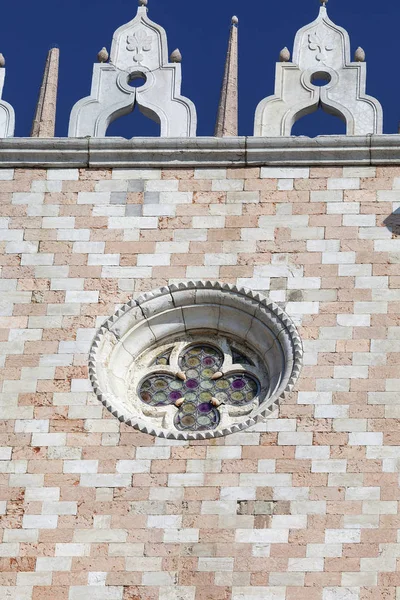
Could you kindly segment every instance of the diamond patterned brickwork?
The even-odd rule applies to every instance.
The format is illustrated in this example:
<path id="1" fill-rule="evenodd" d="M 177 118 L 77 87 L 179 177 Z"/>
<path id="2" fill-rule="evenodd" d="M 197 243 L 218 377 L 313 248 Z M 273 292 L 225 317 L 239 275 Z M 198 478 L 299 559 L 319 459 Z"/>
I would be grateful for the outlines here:
<path id="1" fill-rule="evenodd" d="M 396 237 L 400 199 L 400 168 L 342 168 L 151 170 L 0 170 L 1 229 L 0 334 L 0 520 L 0 597 L 10 600 L 164 600 L 400 600 L 399 473 L 400 407 L 400 238 Z M 295 392 L 280 406 L 280 413 L 244 433 L 202 442 L 171 442 L 139 433 L 114 419 L 95 398 L 88 378 L 87 359 L 91 341 L 100 324 L 133 296 L 174 281 L 196 278 L 218 279 L 265 292 L 291 315 L 299 327 L 305 345 L 305 366 Z"/>

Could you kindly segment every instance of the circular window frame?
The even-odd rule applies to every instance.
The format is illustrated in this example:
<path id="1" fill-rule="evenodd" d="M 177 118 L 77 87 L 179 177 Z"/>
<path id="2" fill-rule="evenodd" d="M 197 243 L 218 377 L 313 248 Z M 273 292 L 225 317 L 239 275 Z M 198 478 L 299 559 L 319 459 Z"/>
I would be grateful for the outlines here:
<path id="1" fill-rule="evenodd" d="M 293 322 L 280 307 L 263 296 L 248 289 L 218 282 L 191 281 L 157 289 L 127 303 L 105 322 L 94 338 L 89 357 L 89 375 L 96 396 L 117 419 L 145 433 L 163 438 L 179 440 L 202 440 L 220 437 L 244 430 L 265 419 L 278 407 L 280 403 L 293 389 L 302 369 L 303 349 L 301 339 Z M 137 409 L 129 400 L 129 382 L 124 380 L 137 361 L 148 352 L 172 343 L 174 339 L 186 336 L 200 338 L 208 333 L 227 338 L 250 348 L 264 363 L 271 380 L 270 396 L 266 398 L 251 415 L 222 429 L 193 432 L 184 432 L 170 427 L 166 428 L 158 426 Z"/>

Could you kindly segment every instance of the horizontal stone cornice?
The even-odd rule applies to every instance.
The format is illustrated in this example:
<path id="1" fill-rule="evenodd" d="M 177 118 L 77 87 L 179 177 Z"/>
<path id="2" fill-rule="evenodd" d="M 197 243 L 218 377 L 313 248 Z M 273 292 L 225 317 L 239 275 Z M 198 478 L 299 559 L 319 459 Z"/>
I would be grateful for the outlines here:
<path id="1" fill-rule="evenodd" d="M 400 135 L 370 135 L 366 136 L 321 136 L 316 138 L 298 137 L 266 138 L 246 137 L 224 138 L 207 137 L 185 138 L 135 138 L 131 140 L 120 138 L 55 138 L 49 139 L 27 138 L 9 138 L 0 140 L 0 168 L 136 168 L 179 168 L 202 167 L 207 168 L 257 166 L 337 166 L 400 165 Z"/>

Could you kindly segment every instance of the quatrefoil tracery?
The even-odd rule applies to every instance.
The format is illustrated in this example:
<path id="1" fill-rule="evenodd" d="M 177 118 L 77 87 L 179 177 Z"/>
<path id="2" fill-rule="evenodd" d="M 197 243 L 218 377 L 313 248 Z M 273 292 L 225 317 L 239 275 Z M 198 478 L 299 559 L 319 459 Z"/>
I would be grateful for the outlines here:
<path id="1" fill-rule="evenodd" d="M 139 386 L 138 394 L 142 402 L 148 407 L 159 408 L 173 406 L 177 408 L 174 418 L 174 427 L 181 431 L 202 431 L 213 430 L 220 424 L 222 407 L 226 407 L 230 415 L 251 411 L 257 401 L 261 388 L 260 382 L 254 373 L 249 372 L 255 370 L 251 360 L 236 349 L 229 347 L 229 361 L 220 348 L 207 343 L 199 343 L 185 348 L 170 348 L 157 356 L 152 365 L 152 372 L 143 379 Z M 171 356 L 178 353 L 176 371 L 171 373 Z M 230 367 L 226 367 L 226 362 L 232 363 Z"/>

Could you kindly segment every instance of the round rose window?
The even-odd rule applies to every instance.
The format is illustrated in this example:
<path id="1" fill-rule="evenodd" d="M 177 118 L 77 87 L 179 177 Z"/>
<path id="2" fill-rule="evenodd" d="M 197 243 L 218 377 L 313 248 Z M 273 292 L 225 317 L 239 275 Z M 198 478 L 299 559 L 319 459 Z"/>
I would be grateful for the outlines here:
<path id="1" fill-rule="evenodd" d="M 279 399 L 292 389 L 300 372 L 302 353 L 301 341 L 293 324 L 284 312 L 271 302 L 247 290 L 228 285 L 197 282 L 164 288 L 143 296 L 125 306 L 102 327 L 94 341 L 90 358 L 90 375 L 96 394 L 106 407 L 122 421 L 150 434 L 177 439 L 202 439 L 224 435 L 247 428 L 268 415 L 276 406 Z"/>

